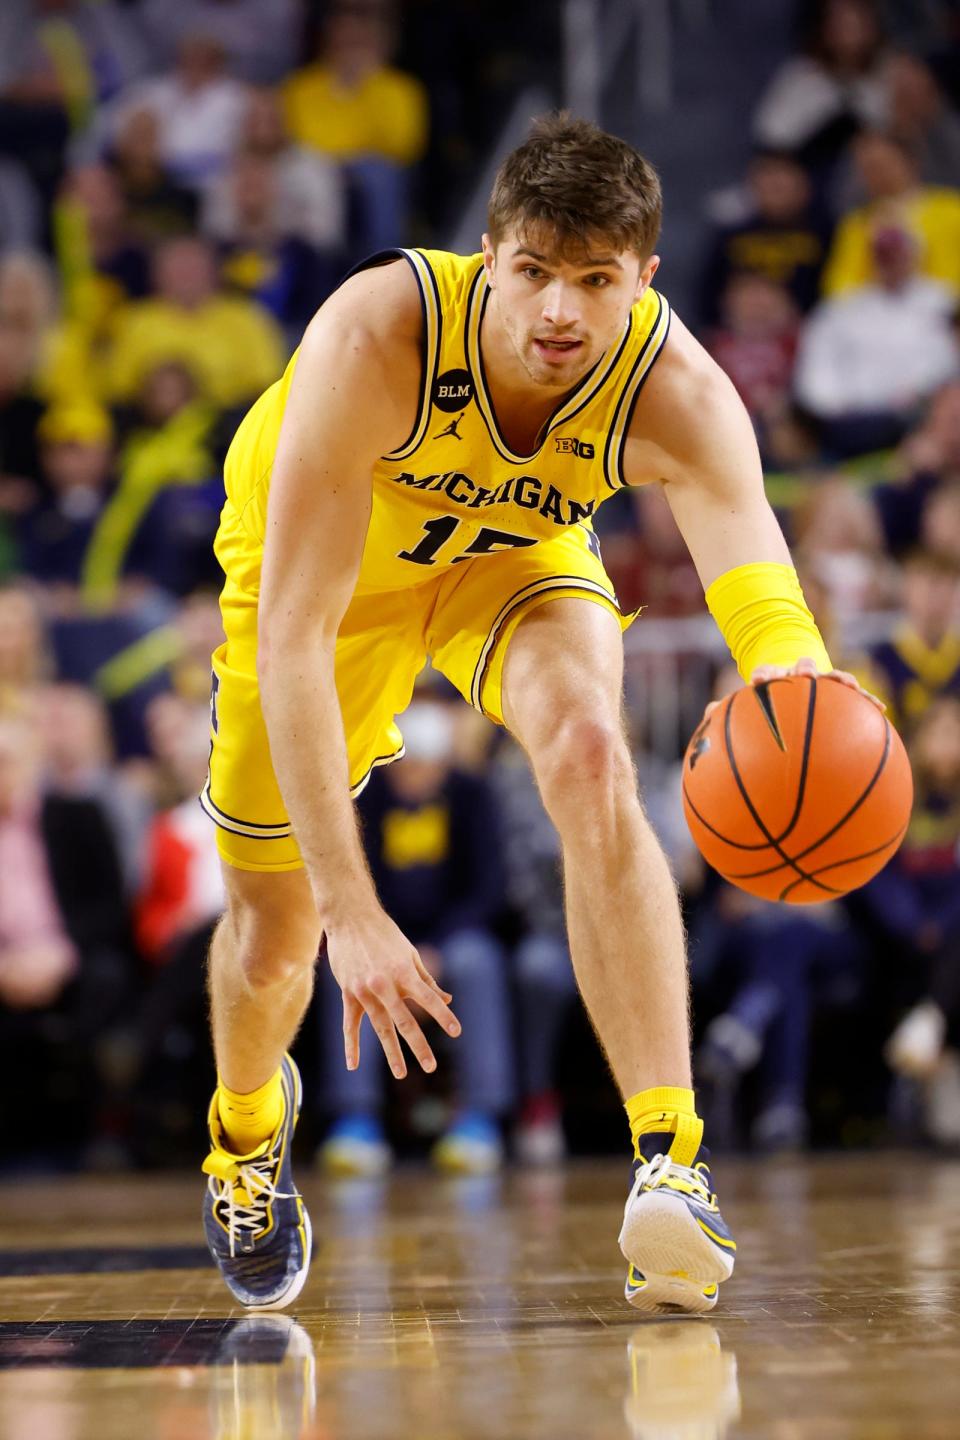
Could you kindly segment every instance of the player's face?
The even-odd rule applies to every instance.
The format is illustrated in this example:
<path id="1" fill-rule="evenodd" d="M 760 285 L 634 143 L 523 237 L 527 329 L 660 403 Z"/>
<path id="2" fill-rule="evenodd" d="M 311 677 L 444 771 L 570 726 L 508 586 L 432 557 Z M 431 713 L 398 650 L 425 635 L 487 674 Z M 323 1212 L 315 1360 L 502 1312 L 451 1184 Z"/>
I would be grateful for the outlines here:
<path id="1" fill-rule="evenodd" d="M 541 232 L 519 236 L 509 229 L 495 246 L 488 235 L 483 236 L 484 258 L 499 324 L 528 377 L 537 385 L 562 389 L 573 387 L 621 334 L 631 307 L 650 283 L 660 261 L 657 255 L 644 260 L 633 250 L 617 251 L 598 238 L 587 255 L 568 257 L 560 253 L 553 237 Z"/>

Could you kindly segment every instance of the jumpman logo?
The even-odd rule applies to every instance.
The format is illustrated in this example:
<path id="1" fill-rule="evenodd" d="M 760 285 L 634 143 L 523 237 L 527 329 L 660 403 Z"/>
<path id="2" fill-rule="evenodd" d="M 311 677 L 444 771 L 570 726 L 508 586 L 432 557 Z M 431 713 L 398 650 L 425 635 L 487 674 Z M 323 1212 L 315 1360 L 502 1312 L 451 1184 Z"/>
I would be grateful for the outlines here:
<path id="1" fill-rule="evenodd" d="M 451 436 L 459 441 L 463 438 L 458 432 L 458 428 L 464 417 L 465 411 L 460 413 L 447 427 L 432 438 L 437 439 Z"/>

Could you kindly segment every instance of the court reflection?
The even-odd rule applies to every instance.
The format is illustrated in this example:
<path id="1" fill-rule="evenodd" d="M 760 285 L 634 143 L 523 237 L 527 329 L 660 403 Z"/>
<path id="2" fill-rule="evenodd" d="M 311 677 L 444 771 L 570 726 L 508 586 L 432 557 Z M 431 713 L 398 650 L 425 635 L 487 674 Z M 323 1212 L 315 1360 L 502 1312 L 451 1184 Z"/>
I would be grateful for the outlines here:
<path id="1" fill-rule="evenodd" d="M 210 1376 L 210 1440 L 304 1440 L 327 1432 L 314 1430 L 313 1424 L 316 1408 L 316 1362 L 313 1342 L 301 1325 L 284 1315 L 262 1314 L 240 1320 L 224 1338 L 212 1357 Z M 277 1346 L 282 1346 L 282 1358 L 277 1359 Z"/>
<path id="2" fill-rule="evenodd" d="M 628 1343 L 629 1388 L 623 1406 L 631 1440 L 724 1440 L 731 1425 L 740 1417 L 741 1407 L 735 1353 L 723 1349 L 717 1329 L 701 1320 L 668 1320 L 637 1326 Z"/>

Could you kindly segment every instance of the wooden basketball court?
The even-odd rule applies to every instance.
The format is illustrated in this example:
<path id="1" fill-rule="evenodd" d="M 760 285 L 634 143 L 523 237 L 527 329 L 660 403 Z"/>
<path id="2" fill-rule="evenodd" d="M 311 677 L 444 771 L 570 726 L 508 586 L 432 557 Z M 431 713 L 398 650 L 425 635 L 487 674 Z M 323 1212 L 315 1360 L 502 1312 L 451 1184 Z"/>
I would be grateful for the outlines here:
<path id="1" fill-rule="evenodd" d="M 721 1162 L 715 1170 L 725 1208 L 740 1241 L 738 1270 L 710 1319 L 643 1321 L 621 1299 L 624 1268 L 615 1245 L 627 1179 L 627 1165 L 581 1164 L 559 1172 L 456 1182 L 412 1170 L 384 1183 L 302 1181 L 313 1214 L 316 1246 L 312 1277 L 290 1317 L 240 1315 L 208 1262 L 199 1223 L 201 1177 L 166 1176 L 7 1183 L 0 1189 L 0 1437 L 4 1440 L 482 1440 L 705 1440 L 727 1436 L 804 1440 L 955 1440 L 960 1433 L 960 1163 L 903 1155 L 769 1163 Z"/>

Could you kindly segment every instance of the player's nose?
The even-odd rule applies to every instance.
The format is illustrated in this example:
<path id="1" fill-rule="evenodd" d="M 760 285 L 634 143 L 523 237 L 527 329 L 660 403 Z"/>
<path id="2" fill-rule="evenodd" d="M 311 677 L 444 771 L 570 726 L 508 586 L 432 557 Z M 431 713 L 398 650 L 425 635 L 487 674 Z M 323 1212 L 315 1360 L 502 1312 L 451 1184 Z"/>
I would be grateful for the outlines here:
<path id="1" fill-rule="evenodd" d="M 542 318 L 559 331 L 566 327 L 574 327 L 580 318 L 575 289 L 557 276 L 544 290 L 542 305 Z"/>

